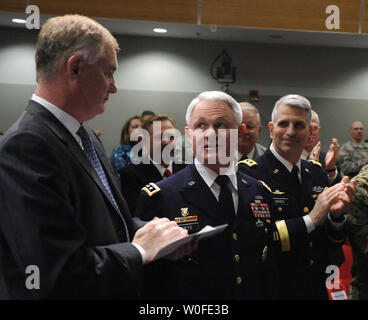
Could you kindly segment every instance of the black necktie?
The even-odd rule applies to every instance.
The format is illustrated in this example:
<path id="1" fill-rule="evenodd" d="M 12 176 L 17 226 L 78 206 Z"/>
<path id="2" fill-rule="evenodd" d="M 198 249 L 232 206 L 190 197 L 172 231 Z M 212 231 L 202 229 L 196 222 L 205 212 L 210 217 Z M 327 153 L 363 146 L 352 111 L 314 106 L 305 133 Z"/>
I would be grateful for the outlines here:
<path id="1" fill-rule="evenodd" d="M 299 170 L 297 166 L 295 165 L 294 164 L 290 177 L 290 185 L 291 189 L 298 199 L 298 201 L 300 197 L 301 187 L 300 181 L 298 176 L 298 172 Z"/>
<path id="2" fill-rule="evenodd" d="M 220 186 L 219 205 L 221 209 L 221 211 L 225 216 L 225 218 L 228 218 L 230 223 L 234 222 L 235 215 L 234 204 L 232 194 L 228 186 L 228 182 L 229 180 L 228 176 L 224 175 L 219 175 L 215 180 Z"/>
<path id="3" fill-rule="evenodd" d="M 78 135 L 81 139 L 84 150 L 86 154 L 92 165 L 96 171 L 105 189 L 109 195 L 115 207 L 119 213 L 123 221 L 124 226 L 128 242 L 129 240 L 129 235 L 125 220 L 122 215 L 117 203 L 114 197 L 104 171 L 101 164 L 96 152 L 94 148 L 91 140 L 87 132 L 83 126 L 81 126 L 77 132 Z"/>
<path id="4" fill-rule="evenodd" d="M 242 161 L 248 159 L 248 156 L 247 155 L 243 155 L 240 159 L 239 161 Z"/>

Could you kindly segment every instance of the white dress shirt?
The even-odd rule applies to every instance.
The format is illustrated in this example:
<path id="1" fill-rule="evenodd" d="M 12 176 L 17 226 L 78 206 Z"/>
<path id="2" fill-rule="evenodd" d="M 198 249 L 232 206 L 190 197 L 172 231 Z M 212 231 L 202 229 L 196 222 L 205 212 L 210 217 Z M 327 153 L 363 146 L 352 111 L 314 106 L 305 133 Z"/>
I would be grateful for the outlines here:
<path id="1" fill-rule="evenodd" d="M 200 175 L 215 197 L 218 202 L 219 200 L 221 186 L 215 182 L 218 175 L 217 173 L 203 165 L 195 157 L 194 163 L 197 170 Z M 232 194 L 235 214 L 237 214 L 239 199 L 237 181 L 236 172 L 234 166 L 230 166 L 229 169 L 224 172 L 225 175 L 227 175 L 230 181 L 228 185 Z"/>

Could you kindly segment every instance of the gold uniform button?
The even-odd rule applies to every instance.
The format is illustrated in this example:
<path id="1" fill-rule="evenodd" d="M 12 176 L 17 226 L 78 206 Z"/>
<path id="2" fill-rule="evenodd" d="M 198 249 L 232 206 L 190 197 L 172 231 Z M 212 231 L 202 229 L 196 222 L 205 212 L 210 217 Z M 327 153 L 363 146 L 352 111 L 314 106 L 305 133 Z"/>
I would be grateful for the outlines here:
<path id="1" fill-rule="evenodd" d="M 233 236 L 233 240 L 237 240 L 237 233 L 233 233 L 232 238 Z"/>
<path id="2" fill-rule="evenodd" d="M 309 247 L 312 248 L 313 244 L 310 240 L 309 245 Z"/>
<path id="3" fill-rule="evenodd" d="M 266 227 L 264 230 L 265 234 L 268 234 L 268 229 Z"/>
<path id="4" fill-rule="evenodd" d="M 235 261 L 238 262 L 239 262 L 240 258 L 240 257 L 237 253 L 234 257 Z"/>
<path id="5" fill-rule="evenodd" d="M 239 286 L 242 282 L 242 279 L 239 275 L 236 279 L 236 282 Z"/>
<path id="6" fill-rule="evenodd" d="M 314 264 L 314 260 L 312 258 L 310 261 L 310 265 L 312 266 Z"/>
<path id="7" fill-rule="evenodd" d="M 282 210 L 282 207 L 278 207 L 278 212 L 282 212 L 283 208 Z"/>
<path id="8" fill-rule="evenodd" d="M 309 213 L 309 208 L 308 207 L 304 207 L 304 213 Z"/>

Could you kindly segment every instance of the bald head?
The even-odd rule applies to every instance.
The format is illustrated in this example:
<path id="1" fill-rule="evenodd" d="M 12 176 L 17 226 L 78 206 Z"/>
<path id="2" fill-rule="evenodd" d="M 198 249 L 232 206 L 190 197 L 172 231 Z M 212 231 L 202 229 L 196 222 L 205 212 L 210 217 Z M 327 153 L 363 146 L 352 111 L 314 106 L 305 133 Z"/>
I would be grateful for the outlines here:
<path id="1" fill-rule="evenodd" d="M 350 130 L 350 134 L 352 138 L 353 142 L 357 143 L 361 143 L 363 141 L 364 133 L 364 126 L 362 122 L 358 121 L 354 121 L 351 126 Z"/>

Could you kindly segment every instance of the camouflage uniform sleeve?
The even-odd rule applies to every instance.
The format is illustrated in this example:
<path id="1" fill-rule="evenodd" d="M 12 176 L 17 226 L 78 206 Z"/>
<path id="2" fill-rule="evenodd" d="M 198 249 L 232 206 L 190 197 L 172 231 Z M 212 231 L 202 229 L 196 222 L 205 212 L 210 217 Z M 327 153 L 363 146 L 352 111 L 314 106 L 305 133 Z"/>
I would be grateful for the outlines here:
<path id="1" fill-rule="evenodd" d="M 366 164 L 366 161 L 364 156 L 360 154 L 355 154 L 358 153 L 354 149 L 351 144 L 345 144 L 341 146 L 337 163 L 339 167 L 345 175 L 353 176 L 358 173 L 361 167 Z"/>
<path id="2" fill-rule="evenodd" d="M 356 180 L 357 184 L 356 192 L 355 193 L 347 215 L 349 226 L 349 234 L 352 239 L 356 242 L 360 249 L 361 253 L 368 253 L 368 164 L 362 168 L 360 173 L 354 179 Z"/>
<path id="3" fill-rule="evenodd" d="M 349 235 L 349 239 L 353 250 L 353 254 L 354 258 L 353 262 L 352 271 L 353 279 L 351 283 L 349 299 L 359 299 L 363 297 L 367 300 L 368 294 L 368 234 L 368 165 L 365 165 L 359 174 L 354 178 L 357 182 L 357 188 L 347 215 L 347 226 Z"/>

